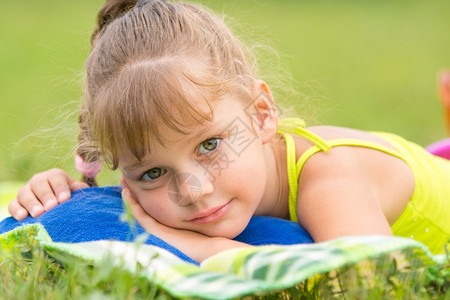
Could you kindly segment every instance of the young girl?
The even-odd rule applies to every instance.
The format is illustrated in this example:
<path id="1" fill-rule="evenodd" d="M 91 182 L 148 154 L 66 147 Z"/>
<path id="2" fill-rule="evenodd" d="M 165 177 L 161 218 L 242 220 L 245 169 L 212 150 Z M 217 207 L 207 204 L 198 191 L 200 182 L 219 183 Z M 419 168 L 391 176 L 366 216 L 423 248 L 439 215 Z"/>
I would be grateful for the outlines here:
<path id="1" fill-rule="evenodd" d="M 450 235 L 450 163 L 427 153 L 424 149 L 395 135 L 324 126 L 306 128 L 300 119 L 279 119 L 270 89 L 256 74 L 254 65 L 248 61 L 240 43 L 221 20 L 197 5 L 164 1 L 127 1 L 109 0 L 98 15 L 98 26 L 92 36 L 92 51 L 87 61 L 85 95 L 79 119 L 81 131 L 79 138 L 77 166 L 84 174 L 84 181 L 92 185 L 102 161 L 122 171 L 122 198 L 130 204 L 135 218 L 146 229 L 199 261 L 225 249 L 247 245 L 231 240 L 243 231 L 253 215 L 264 215 L 297 221 L 318 242 L 348 235 L 394 235 L 414 238 L 424 243 L 435 253 L 442 253 Z M 72 180 L 64 171 L 55 169 L 35 175 L 10 204 L 9 211 L 19 221 L 30 213 L 34 218 L 70 197 L 70 192 L 89 185 Z"/>

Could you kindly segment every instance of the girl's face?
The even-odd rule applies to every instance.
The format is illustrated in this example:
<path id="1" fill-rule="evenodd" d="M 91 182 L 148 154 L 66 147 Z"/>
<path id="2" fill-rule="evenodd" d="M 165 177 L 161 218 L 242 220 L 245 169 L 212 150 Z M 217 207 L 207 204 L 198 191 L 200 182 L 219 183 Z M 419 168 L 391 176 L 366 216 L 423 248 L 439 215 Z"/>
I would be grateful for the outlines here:
<path id="1" fill-rule="evenodd" d="M 150 154 L 139 162 L 131 154 L 120 158 L 119 163 L 124 179 L 137 200 L 146 212 L 161 223 L 174 228 L 196 231 L 209 236 L 218 236 L 233 238 L 243 231 L 258 207 L 265 191 L 267 172 L 265 149 L 266 140 L 262 123 L 256 117 L 253 121 L 254 107 L 247 107 L 240 101 L 230 97 L 215 101 L 213 107 L 214 115 L 212 121 L 206 121 L 201 125 L 195 125 L 191 134 L 181 134 L 164 127 L 160 131 L 168 142 L 163 146 L 155 142 Z"/>

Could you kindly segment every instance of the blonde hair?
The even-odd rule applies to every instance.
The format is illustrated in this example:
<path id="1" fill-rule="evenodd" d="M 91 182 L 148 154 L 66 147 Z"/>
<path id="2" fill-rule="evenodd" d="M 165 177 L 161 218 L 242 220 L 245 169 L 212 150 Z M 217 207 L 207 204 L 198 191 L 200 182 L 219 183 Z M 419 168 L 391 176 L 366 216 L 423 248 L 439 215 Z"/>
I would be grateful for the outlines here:
<path id="1" fill-rule="evenodd" d="M 211 101 L 227 93 L 251 103 L 251 90 L 256 76 L 254 64 L 248 61 L 242 45 L 220 18 L 198 5 L 185 3 L 159 0 L 149 1 L 127 1 L 109 0 L 99 12 L 97 25 L 92 36 L 92 50 L 87 61 L 84 101 L 79 118 L 80 132 L 77 153 L 87 162 L 94 162 L 102 159 L 114 169 L 118 167 L 118 155 L 124 145 L 139 161 L 150 151 L 152 142 L 164 143 L 164 137 L 158 132 L 161 124 L 177 132 L 187 133 L 192 122 L 200 123 L 211 118 L 213 112 L 210 105 Z M 197 111 L 197 106 L 192 105 L 194 101 L 203 101 L 210 107 L 209 111 Z M 90 185 L 95 185 L 95 180 L 84 178 Z"/>

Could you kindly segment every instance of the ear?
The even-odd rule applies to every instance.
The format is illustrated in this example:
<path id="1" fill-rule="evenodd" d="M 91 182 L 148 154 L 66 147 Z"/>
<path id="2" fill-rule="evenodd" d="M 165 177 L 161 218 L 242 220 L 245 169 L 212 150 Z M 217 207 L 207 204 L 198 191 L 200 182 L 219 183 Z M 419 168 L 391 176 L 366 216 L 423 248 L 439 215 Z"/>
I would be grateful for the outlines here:
<path id="1" fill-rule="evenodd" d="M 273 99 L 272 94 L 269 88 L 265 82 L 261 80 L 256 80 L 253 91 L 254 91 L 253 98 L 254 117 L 253 120 L 257 125 L 259 130 L 259 134 L 263 143 L 264 144 L 268 142 L 276 135 L 278 127 L 278 119 L 276 107 Z"/>

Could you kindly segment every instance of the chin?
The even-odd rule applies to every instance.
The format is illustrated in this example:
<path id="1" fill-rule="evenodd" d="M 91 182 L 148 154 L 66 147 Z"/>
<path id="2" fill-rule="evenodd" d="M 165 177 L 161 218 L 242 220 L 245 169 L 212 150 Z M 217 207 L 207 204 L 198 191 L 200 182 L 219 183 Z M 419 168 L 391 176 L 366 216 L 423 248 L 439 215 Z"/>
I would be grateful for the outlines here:
<path id="1" fill-rule="evenodd" d="M 224 222 L 208 229 L 201 233 L 211 237 L 221 237 L 229 239 L 233 239 L 243 232 L 248 224 L 248 221 L 243 224 L 239 224 L 235 221 L 231 221 L 232 224 L 228 224 L 228 222 Z M 227 226 L 230 225 L 232 226 Z"/>

